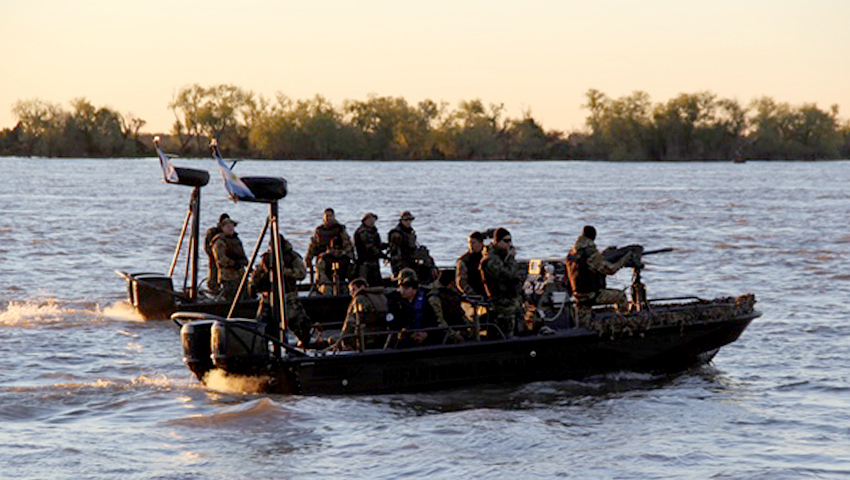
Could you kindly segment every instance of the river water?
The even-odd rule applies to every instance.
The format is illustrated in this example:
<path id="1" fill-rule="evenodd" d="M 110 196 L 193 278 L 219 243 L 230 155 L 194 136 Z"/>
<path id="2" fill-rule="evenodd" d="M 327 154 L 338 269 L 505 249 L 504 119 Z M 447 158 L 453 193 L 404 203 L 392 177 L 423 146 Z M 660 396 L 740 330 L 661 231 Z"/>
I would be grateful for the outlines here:
<path id="1" fill-rule="evenodd" d="M 722 349 L 713 364 L 670 377 L 622 372 L 581 381 L 474 387 L 423 394 L 344 397 L 274 396 L 202 388 L 183 365 L 177 326 L 169 322 L 141 322 L 121 305 L 126 285 L 112 270 L 166 272 L 188 204 L 190 188 L 163 184 L 156 160 L 3 159 L 0 195 L 0 477 L 19 479 L 176 479 L 398 478 L 753 479 L 846 478 L 850 473 L 850 294 L 849 163 L 598 163 L 590 162 L 466 163 L 444 162 L 239 162 L 236 173 L 287 177 L 291 194 L 280 204 L 285 234 L 302 254 L 324 208 L 331 205 L 352 233 L 365 212 L 374 211 L 384 237 L 403 209 L 414 212 L 416 233 L 441 265 L 449 264 L 464 251 L 467 233 L 501 225 L 510 229 L 521 258 L 563 256 L 584 224 L 597 226 L 599 246 L 639 243 L 649 248 L 675 247 L 675 252 L 650 258 L 644 277 L 651 296 L 697 295 L 706 298 L 755 292 L 762 314 L 737 342 Z M 213 179 L 204 190 L 202 227 L 208 229 L 225 210 L 235 219 L 247 251 L 253 248 L 267 208 L 228 201 L 212 160 L 175 159 L 175 165 L 209 169 Z M 630 277 L 624 272 L 608 283 L 625 287 Z"/>

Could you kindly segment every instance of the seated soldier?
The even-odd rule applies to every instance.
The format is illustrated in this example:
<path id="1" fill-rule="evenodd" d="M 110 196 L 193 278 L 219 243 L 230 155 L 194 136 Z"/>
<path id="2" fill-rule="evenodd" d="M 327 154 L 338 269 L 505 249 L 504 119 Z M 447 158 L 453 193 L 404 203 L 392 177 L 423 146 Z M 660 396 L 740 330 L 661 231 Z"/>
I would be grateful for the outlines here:
<path id="1" fill-rule="evenodd" d="M 597 232 L 593 226 L 585 226 L 567 256 L 566 263 L 572 293 L 578 303 L 578 321 L 580 326 L 587 326 L 592 318 L 592 305 L 615 304 L 618 311 L 624 314 L 627 310 L 627 298 L 623 290 L 606 288 L 605 276 L 614 274 L 628 263 L 636 261 L 635 255 L 631 252 L 614 262 L 609 262 L 597 249 L 595 242 Z"/>
<path id="2" fill-rule="evenodd" d="M 425 288 L 428 288 L 427 298 L 435 313 L 438 326 L 447 327 L 446 342 L 457 343 L 464 340 L 461 331 L 466 329 L 453 329 L 449 327 L 464 327 L 468 326 L 462 306 L 462 297 L 455 287 L 452 281 L 452 272 L 448 270 L 440 271 L 435 267 L 431 276 L 437 279 Z"/>
<path id="3" fill-rule="evenodd" d="M 385 345 L 386 335 L 370 335 L 373 333 L 387 330 L 386 320 L 388 309 L 387 298 L 382 287 L 375 287 L 369 288 L 365 279 L 358 278 L 351 281 L 348 286 L 352 299 L 347 311 L 346 318 L 341 333 L 340 343 L 342 348 L 348 350 L 359 350 L 381 348 Z"/>
<path id="4" fill-rule="evenodd" d="M 319 255 L 317 263 L 319 292 L 326 295 L 340 295 L 341 286 L 348 281 L 352 260 L 348 251 L 343 248 L 342 242 L 335 238 L 330 241 L 327 251 Z"/>
<path id="5" fill-rule="evenodd" d="M 387 322 L 390 329 L 399 331 L 397 338 L 397 347 L 402 348 L 414 346 L 441 344 L 445 334 L 437 330 L 427 331 L 422 330 L 440 326 L 432 304 L 428 300 L 428 289 L 420 288 L 418 278 L 415 272 L 408 267 L 400 271 L 397 277 L 399 286 L 397 290 L 392 292 L 388 296 L 388 309 Z"/>

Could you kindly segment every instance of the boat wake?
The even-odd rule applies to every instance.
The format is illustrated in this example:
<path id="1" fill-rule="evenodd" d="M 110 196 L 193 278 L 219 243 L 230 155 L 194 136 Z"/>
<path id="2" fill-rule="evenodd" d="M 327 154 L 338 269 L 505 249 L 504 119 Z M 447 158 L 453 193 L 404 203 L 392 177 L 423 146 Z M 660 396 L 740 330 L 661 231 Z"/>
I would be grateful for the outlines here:
<path id="1" fill-rule="evenodd" d="M 118 302 L 102 309 L 98 303 L 87 303 L 82 305 L 68 304 L 56 299 L 47 299 L 44 300 L 8 301 L 5 310 L 0 310 L 0 326 L 31 327 L 66 323 L 70 326 L 77 326 L 81 320 L 85 323 L 95 320 L 104 318 L 121 321 L 143 322 L 144 318 L 126 302 Z"/>
<path id="2" fill-rule="evenodd" d="M 114 304 L 106 307 L 99 312 L 104 316 L 114 320 L 136 322 L 144 322 L 145 320 L 143 316 L 131 305 L 125 301 L 119 301 Z"/>
<path id="3" fill-rule="evenodd" d="M 68 314 L 76 313 L 75 310 L 63 308 L 57 301 L 52 299 L 44 301 L 29 301 L 25 302 L 9 301 L 4 311 L 0 311 L 0 325 L 9 326 L 31 327 L 45 324 L 62 322 Z"/>
<path id="4" fill-rule="evenodd" d="M 204 379 L 204 384 L 208 387 L 219 392 L 234 393 L 258 393 L 263 391 L 269 380 L 269 377 L 244 376 L 230 375 L 220 369 L 214 369 L 207 373 Z"/>

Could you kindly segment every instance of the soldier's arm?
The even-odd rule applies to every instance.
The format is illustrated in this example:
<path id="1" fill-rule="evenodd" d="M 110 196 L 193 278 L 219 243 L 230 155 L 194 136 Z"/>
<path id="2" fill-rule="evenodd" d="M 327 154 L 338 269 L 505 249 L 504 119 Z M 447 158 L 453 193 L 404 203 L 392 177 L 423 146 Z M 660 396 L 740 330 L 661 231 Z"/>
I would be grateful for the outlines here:
<path id="1" fill-rule="evenodd" d="M 448 327 L 448 325 L 444 318 L 443 312 L 442 305 L 438 292 L 435 290 L 433 290 L 428 293 L 427 300 L 433 310 L 436 318 L 437 326 L 442 327 Z"/>
<path id="2" fill-rule="evenodd" d="M 456 269 L 455 280 L 456 286 L 459 292 L 463 294 L 468 294 L 472 293 L 472 289 L 469 285 L 468 281 L 468 277 L 469 273 L 465 262 L 458 260 L 456 263 Z"/>
<path id="3" fill-rule="evenodd" d="M 284 268 L 284 275 L 292 278 L 296 281 L 300 281 L 307 277 L 307 270 L 304 263 L 299 255 L 295 254 L 291 266 Z"/>
<path id="4" fill-rule="evenodd" d="M 517 272 L 514 264 L 502 261 L 497 255 L 492 255 L 486 262 L 482 261 L 482 269 L 497 279 L 503 281 L 509 281 L 517 278 Z"/>
<path id="5" fill-rule="evenodd" d="M 341 235 L 342 241 L 342 247 L 344 254 L 352 258 L 354 257 L 353 251 L 354 253 L 352 242 L 350 237 L 346 230 L 343 228 Z"/>
<path id="6" fill-rule="evenodd" d="M 322 252 L 317 252 L 318 248 L 320 242 L 318 236 L 318 232 L 315 232 L 310 241 L 305 257 L 305 261 L 308 265 L 312 263 L 312 259 Z"/>
<path id="7" fill-rule="evenodd" d="M 599 251 L 595 251 L 588 260 L 588 264 L 592 270 L 605 275 L 612 275 L 621 269 L 626 260 L 627 255 L 615 262 L 608 262 Z"/>
<path id="8" fill-rule="evenodd" d="M 389 244 L 390 255 L 395 257 L 398 253 L 400 247 L 401 235 L 397 232 L 390 232 L 388 240 Z"/>

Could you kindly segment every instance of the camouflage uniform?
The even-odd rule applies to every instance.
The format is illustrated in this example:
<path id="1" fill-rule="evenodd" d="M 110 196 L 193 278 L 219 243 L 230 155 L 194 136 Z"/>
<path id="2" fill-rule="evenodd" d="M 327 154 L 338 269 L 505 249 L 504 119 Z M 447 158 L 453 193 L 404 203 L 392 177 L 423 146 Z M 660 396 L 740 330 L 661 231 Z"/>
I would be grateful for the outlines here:
<path id="1" fill-rule="evenodd" d="M 504 335 L 508 337 L 513 335 L 518 322 L 524 316 L 517 262 L 512 255 L 508 255 L 508 251 L 493 242 L 484 248 L 480 269 L 490 304 L 488 311 L 489 322 L 497 325 Z"/>
<path id="2" fill-rule="evenodd" d="M 386 339 L 386 335 L 366 335 L 369 333 L 387 330 L 386 317 L 388 310 L 387 298 L 382 287 L 373 287 L 371 288 L 364 288 L 355 293 L 348 308 L 345 321 L 341 332 L 342 336 L 352 336 L 343 340 L 342 344 L 344 348 L 349 349 L 360 350 L 360 337 L 358 327 L 360 327 L 365 341 L 364 349 L 379 348 L 383 347 Z"/>
<path id="3" fill-rule="evenodd" d="M 297 289 L 297 283 L 307 277 L 307 271 L 301 256 L 293 250 L 291 243 L 284 239 L 281 243 L 281 261 L 283 268 L 283 273 L 285 297 L 285 311 L 287 326 L 304 344 L 309 343 L 311 326 L 309 316 L 298 298 Z M 260 293 L 263 301 L 262 310 L 269 306 L 268 296 L 272 288 L 271 277 L 275 267 L 270 251 L 266 251 L 261 257 L 260 261 L 252 273 L 250 282 L 253 291 Z"/>
<path id="4" fill-rule="evenodd" d="M 413 228 L 408 226 L 403 225 L 401 222 L 388 233 L 389 251 L 390 259 L 393 275 L 397 275 L 403 268 L 410 268 L 417 270 L 416 260 L 417 240 L 416 234 Z"/>
<path id="5" fill-rule="evenodd" d="M 380 286 L 382 282 L 379 263 L 380 259 L 386 257 L 381 249 L 382 245 L 380 235 L 376 227 L 370 227 L 365 224 L 361 224 L 355 232 L 354 237 L 354 245 L 356 253 L 356 264 L 357 268 L 354 276 L 364 278 L 370 286 Z"/>
<path id="6" fill-rule="evenodd" d="M 233 299 L 235 295 L 248 262 L 241 241 L 236 233 L 230 236 L 220 233 L 213 238 L 211 250 L 212 250 L 218 272 L 218 283 L 220 284 L 222 293 L 228 301 Z"/>
<path id="7" fill-rule="evenodd" d="M 345 281 L 348 277 L 348 270 L 353 254 L 352 243 L 344 225 L 334 221 L 328 225 L 322 224 L 317 227 L 308 247 L 306 262 L 309 264 L 313 258 L 317 258 L 317 281 L 322 292 L 329 291 L 333 283 L 333 263 L 339 263 L 343 268 L 338 272 L 340 281 Z M 336 247 L 331 251 L 332 244 Z"/>
<path id="8" fill-rule="evenodd" d="M 623 264 L 627 262 L 630 257 L 626 256 L 614 263 L 608 262 L 598 250 L 593 240 L 584 236 L 579 236 L 567 258 L 568 273 L 573 294 L 578 304 L 578 322 L 580 326 L 586 326 L 590 324 L 592 313 L 591 305 L 616 304 L 618 311 L 625 312 L 627 308 L 627 299 L 624 291 L 605 288 L 605 275 L 612 275 L 622 268 Z"/>
<path id="9" fill-rule="evenodd" d="M 344 225 L 335 221 L 329 225 L 321 224 L 315 230 L 309 244 L 305 261 L 309 264 L 312 259 L 317 257 L 328 250 L 334 237 L 338 239 L 339 247 L 348 257 L 353 257 L 353 250 L 351 240 Z"/>

